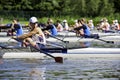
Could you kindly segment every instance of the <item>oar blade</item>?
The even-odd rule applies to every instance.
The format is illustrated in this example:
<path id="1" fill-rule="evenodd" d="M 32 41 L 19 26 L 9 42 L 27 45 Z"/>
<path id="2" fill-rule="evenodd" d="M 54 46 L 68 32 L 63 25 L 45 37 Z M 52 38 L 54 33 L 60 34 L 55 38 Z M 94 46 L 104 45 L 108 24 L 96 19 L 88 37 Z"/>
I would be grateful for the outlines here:
<path id="1" fill-rule="evenodd" d="M 63 63 L 63 57 L 54 57 L 55 61 L 55 62 L 59 63 Z"/>
<path id="2" fill-rule="evenodd" d="M 113 43 L 114 45 L 114 41 L 107 41 L 107 43 Z"/>
<path id="3" fill-rule="evenodd" d="M 97 40 L 104 41 L 102 42 L 110 43 L 114 44 L 114 41 L 108 41 L 101 39 L 98 38 Z"/>
<path id="4" fill-rule="evenodd" d="M 62 41 L 65 43 L 69 43 L 69 41 Z"/>

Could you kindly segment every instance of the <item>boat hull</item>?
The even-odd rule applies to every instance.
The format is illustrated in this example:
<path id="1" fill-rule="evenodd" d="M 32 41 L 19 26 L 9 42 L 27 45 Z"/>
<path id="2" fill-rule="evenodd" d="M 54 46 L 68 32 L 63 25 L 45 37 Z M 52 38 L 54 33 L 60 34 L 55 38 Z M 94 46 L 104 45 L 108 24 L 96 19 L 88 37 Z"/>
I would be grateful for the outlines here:
<path id="1" fill-rule="evenodd" d="M 120 49 L 118 48 L 84 48 L 82 49 L 74 49 L 68 50 L 68 53 L 67 54 L 57 53 L 51 53 L 51 55 L 56 56 L 60 56 L 64 58 L 74 58 L 89 57 L 119 57 L 120 59 Z M 7 52 L 3 54 L 2 58 L 31 58 L 40 59 L 44 59 L 49 56 L 46 55 L 38 52 Z"/>

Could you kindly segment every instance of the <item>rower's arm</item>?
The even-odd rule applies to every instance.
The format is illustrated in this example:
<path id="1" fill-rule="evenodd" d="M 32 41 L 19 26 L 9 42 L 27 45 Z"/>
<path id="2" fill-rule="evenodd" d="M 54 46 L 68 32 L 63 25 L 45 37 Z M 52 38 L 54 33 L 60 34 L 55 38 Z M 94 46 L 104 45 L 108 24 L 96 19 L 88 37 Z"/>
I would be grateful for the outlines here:
<path id="1" fill-rule="evenodd" d="M 42 31 L 48 30 L 53 28 L 53 26 L 52 25 L 48 25 L 47 27 L 42 29 Z"/>
<path id="2" fill-rule="evenodd" d="M 32 36 L 32 35 L 37 33 L 38 31 L 36 29 L 26 34 L 24 34 L 20 36 L 17 37 L 20 39 L 24 39 L 29 37 Z"/>
<path id="3" fill-rule="evenodd" d="M 77 30 L 75 31 L 83 29 L 83 27 L 82 26 L 74 28 L 74 30 Z"/>

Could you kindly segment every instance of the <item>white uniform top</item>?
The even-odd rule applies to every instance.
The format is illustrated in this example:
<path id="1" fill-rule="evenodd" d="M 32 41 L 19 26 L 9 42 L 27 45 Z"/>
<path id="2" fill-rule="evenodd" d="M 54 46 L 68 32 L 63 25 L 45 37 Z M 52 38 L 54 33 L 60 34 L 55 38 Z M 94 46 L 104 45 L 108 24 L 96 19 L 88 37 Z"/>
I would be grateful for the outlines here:
<path id="1" fill-rule="evenodd" d="M 32 40 L 36 42 L 37 43 L 44 44 L 45 45 L 46 44 L 46 40 L 45 36 L 40 35 L 36 34 L 32 35 Z"/>

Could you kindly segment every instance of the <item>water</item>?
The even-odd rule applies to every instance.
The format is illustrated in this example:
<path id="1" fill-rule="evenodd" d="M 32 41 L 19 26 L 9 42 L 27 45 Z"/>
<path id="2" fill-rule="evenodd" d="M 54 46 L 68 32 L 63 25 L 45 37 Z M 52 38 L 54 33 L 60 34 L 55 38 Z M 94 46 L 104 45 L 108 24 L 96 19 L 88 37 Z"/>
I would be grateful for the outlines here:
<path id="1" fill-rule="evenodd" d="M 3 63 L 0 64 L 0 80 L 45 80 L 45 76 L 43 75 L 45 75 L 46 65 L 42 64 L 44 63 L 44 60 L 27 59 L 5 59 L 4 58 Z"/>
<path id="2" fill-rule="evenodd" d="M 97 57 L 97 58 L 93 56 L 92 58 L 85 58 L 75 59 L 69 58 L 65 59 L 63 64 L 55 63 L 54 59 L 44 58 L 46 59 L 2 59 L 1 57 L 0 62 L 0 80 L 120 80 L 120 59 L 116 57 L 108 58 L 107 57 L 107 56 L 103 58 L 104 57 Z M 120 46 L 119 42 L 115 42 L 114 44 L 110 44 L 102 42 L 97 43 L 93 42 L 89 43 L 89 42 L 79 42 L 75 43 L 70 43 L 66 46 L 70 48 L 77 47 L 94 47 L 115 48 L 119 48 Z M 7 49 L 9 50 L 4 49 L 0 49 L 0 55 L 4 54 L 4 52 L 9 52 L 14 51 L 18 52 L 23 51 L 23 52 L 27 50 L 27 52 L 31 50 L 25 49 Z M 79 54 L 78 56 L 80 56 Z"/>
<path id="3" fill-rule="evenodd" d="M 75 59 L 71 59 L 67 58 L 69 59 L 65 59 L 63 64 L 58 63 L 54 63 L 54 60 L 52 59 L 47 59 L 43 60 L 37 59 L 5 59 L 4 58 L 3 63 L 0 64 L 0 80 L 120 80 L 120 59 L 116 58 L 87 58 Z"/>
<path id="4" fill-rule="evenodd" d="M 112 59 L 96 58 L 90 58 L 88 59 L 84 59 L 74 60 L 70 60 L 72 59 L 65 60 L 64 64 L 50 64 L 47 69 L 46 74 L 47 72 L 46 76 L 46 79 L 49 80 L 119 80 L 120 78 L 120 59 Z"/>

